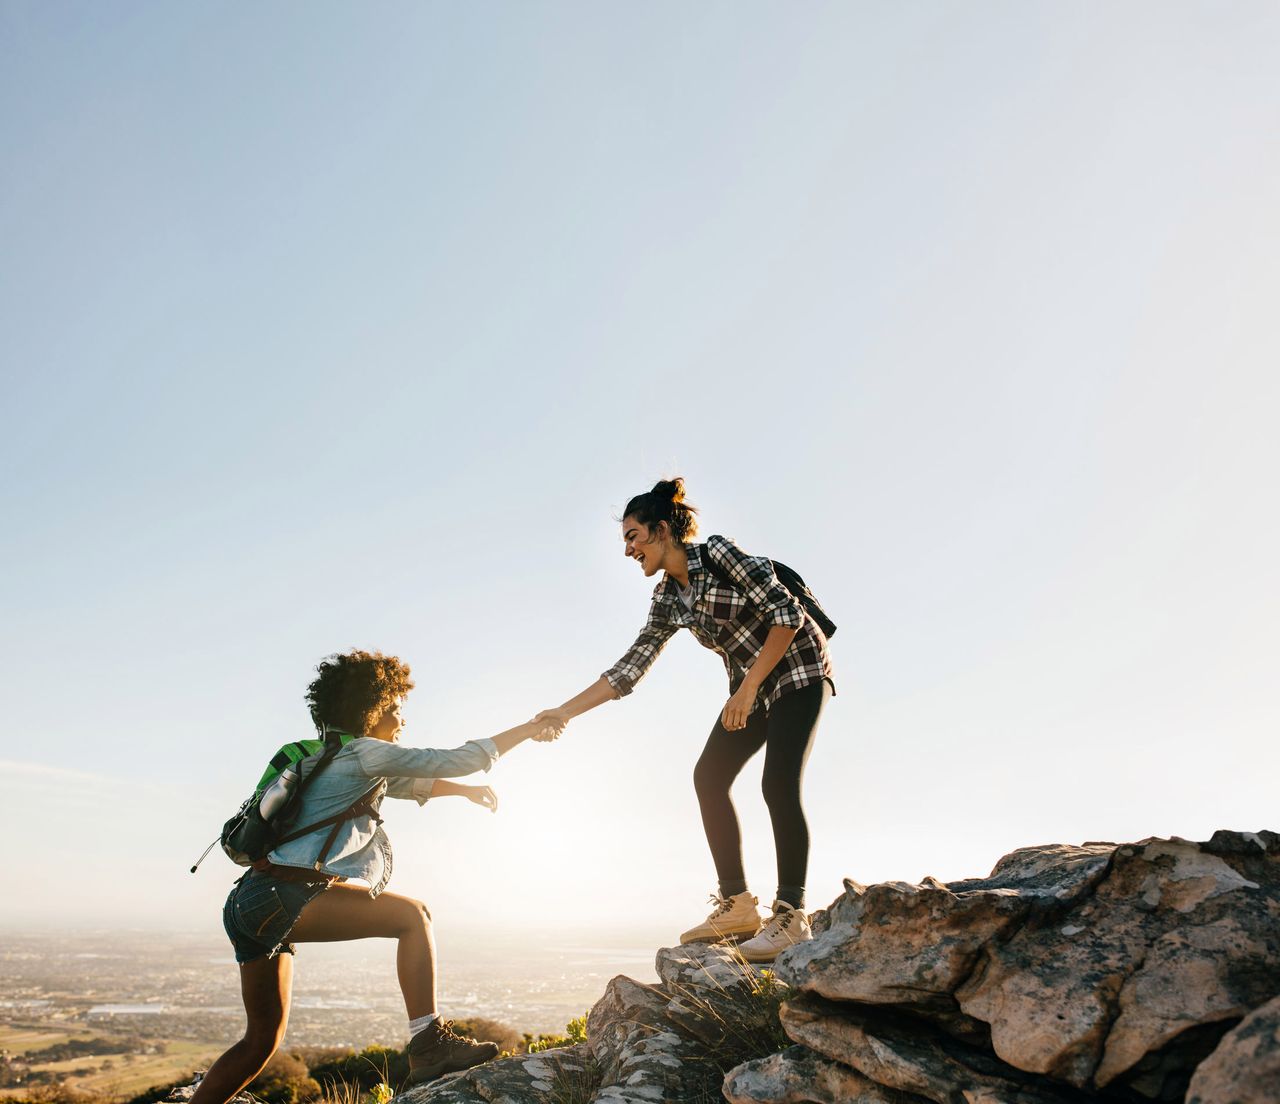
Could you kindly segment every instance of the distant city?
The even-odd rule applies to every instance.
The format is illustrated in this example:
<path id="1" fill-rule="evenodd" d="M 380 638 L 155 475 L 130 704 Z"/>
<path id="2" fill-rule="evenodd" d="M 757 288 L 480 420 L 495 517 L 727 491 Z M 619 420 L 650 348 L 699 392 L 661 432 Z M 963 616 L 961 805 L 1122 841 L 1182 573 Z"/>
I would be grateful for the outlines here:
<path id="1" fill-rule="evenodd" d="M 78 1077 L 103 1079 L 105 1068 L 140 1092 L 149 1066 L 136 1064 L 142 1055 L 169 1054 L 169 1065 L 153 1063 L 156 1074 L 213 1055 L 240 1036 L 243 1026 L 238 974 L 227 943 L 210 935 L 101 932 L 8 934 L 0 952 L 0 1047 L 11 1090 L 27 1052 L 47 1056 L 40 1079 L 57 1081 L 59 1072 L 72 1076 L 72 1065 L 60 1049 L 77 1040 L 116 1040 L 120 1058 L 76 1066 Z M 553 937 L 524 940 L 470 937 L 441 939 L 440 1010 L 450 1018 L 485 1017 L 531 1033 L 559 1031 L 600 997 L 609 978 L 622 972 L 641 980 L 653 980 L 657 938 L 624 945 L 589 944 Z M 364 1047 L 374 1044 L 402 1047 L 406 1033 L 405 1015 L 395 977 L 395 942 L 375 939 L 356 944 L 300 946 L 295 971 L 293 1007 L 285 1047 Z"/>

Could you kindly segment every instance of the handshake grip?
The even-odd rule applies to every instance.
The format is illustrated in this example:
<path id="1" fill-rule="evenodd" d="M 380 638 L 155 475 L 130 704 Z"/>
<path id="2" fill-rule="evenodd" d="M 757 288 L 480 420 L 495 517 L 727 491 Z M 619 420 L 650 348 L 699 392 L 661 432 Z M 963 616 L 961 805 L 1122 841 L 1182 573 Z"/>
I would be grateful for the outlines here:
<path id="1" fill-rule="evenodd" d="M 537 742 L 553 742 L 562 734 L 567 724 L 567 718 L 550 710 L 539 713 L 528 723 L 539 728 L 531 738 Z"/>

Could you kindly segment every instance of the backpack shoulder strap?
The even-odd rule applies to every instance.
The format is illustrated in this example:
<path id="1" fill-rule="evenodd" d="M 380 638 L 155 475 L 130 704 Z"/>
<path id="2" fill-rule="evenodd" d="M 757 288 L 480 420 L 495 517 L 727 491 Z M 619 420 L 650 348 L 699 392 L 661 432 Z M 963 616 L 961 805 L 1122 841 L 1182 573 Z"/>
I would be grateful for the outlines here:
<path id="1" fill-rule="evenodd" d="M 779 582 L 799 601 L 810 618 L 829 639 L 836 631 L 836 626 L 798 572 L 786 564 L 776 560 L 770 560 Z M 735 589 L 740 589 L 721 567 L 713 561 L 708 552 L 703 554 L 706 569 L 721 582 Z"/>
<path id="2" fill-rule="evenodd" d="M 341 811 L 305 827 L 291 832 L 276 841 L 277 847 L 301 838 L 326 827 L 331 828 L 320 853 L 314 863 L 314 869 L 320 870 L 336 839 L 339 829 L 344 822 L 360 815 L 370 815 L 378 825 L 382 823 L 377 806 L 384 785 L 379 781 L 350 805 Z"/>
<path id="3" fill-rule="evenodd" d="M 295 741 L 282 746 L 272 758 L 255 788 L 260 792 L 273 782 L 288 766 L 295 765 L 322 750 L 320 742 L 314 739 Z"/>
<path id="4" fill-rule="evenodd" d="M 704 543 L 702 547 L 701 560 L 705 570 L 723 584 L 736 588 L 736 585 L 722 566 L 715 561 L 711 555 L 709 548 L 709 543 Z"/>

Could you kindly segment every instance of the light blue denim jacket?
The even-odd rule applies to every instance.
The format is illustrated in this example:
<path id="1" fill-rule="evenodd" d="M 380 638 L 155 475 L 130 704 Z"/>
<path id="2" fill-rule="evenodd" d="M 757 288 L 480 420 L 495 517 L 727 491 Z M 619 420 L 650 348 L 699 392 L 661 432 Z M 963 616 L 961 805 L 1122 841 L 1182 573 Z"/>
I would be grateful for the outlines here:
<path id="1" fill-rule="evenodd" d="M 377 785 L 386 789 L 375 797 L 378 806 L 383 796 L 416 800 L 423 805 L 431 795 L 435 779 L 464 776 L 482 770 L 487 772 L 498 759 L 498 749 L 491 739 L 474 740 L 454 749 L 409 748 L 369 737 L 358 737 L 343 747 L 316 779 L 306 785 L 295 822 L 300 828 L 340 812 Z M 385 832 L 371 816 L 362 814 L 341 824 L 320 873 L 364 881 L 370 885 L 370 895 L 376 897 L 385 888 L 392 871 L 392 850 Z M 268 857 L 273 864 L 312 870 L 332 827 L 327 826 L 276 848 Z"/>

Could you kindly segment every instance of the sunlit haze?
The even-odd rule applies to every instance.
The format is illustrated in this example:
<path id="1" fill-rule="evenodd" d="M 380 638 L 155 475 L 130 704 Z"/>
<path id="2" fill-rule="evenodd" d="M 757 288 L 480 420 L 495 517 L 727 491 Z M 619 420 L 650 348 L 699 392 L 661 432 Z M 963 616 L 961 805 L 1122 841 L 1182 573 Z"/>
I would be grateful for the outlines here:
<path id="1" fill-rule="evenodd" d="M 509 727 L 581 690 L 621 655 L 644 622 L 652 585 L 622 552 L 620 509 L 661 475 L 684 475 L 704 528 L 798 568 L 836 620 L 836 688 L 809 764 L 810 907 L 829 904 L 842 882 L 977 876 L 1019 845 L 1277 828 L 1279 581 L 1280 7 L 1259 3 L 951 4 L 6 5 L 0 8 L 0 319 L 3 494 L 0 816 L 8 878 L 0 926 L 184 929 L 216 937 L 233 867 L 219 854 L 187 873 L 281 743 L 312 734 L 302 695 L 321 656 L 352 647 L 380 648 L 413 665 L 403 743 L 447 747 Z M 702 917 L 715 882 L 690 778 L 727 690 L 721 662 L 681 633 L 633 695 L 573 722 L 559 742 L 518 747 L 486 779 L 500 794 L 496 815 L 458 799 L 387 805 L 396 890 L 426 899 L 443 934 L 607 932 L 652 946 Z M 751 888 L 767 901 L 777 879 L 757 759 L 736 786 Z"/>

